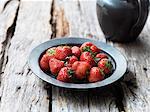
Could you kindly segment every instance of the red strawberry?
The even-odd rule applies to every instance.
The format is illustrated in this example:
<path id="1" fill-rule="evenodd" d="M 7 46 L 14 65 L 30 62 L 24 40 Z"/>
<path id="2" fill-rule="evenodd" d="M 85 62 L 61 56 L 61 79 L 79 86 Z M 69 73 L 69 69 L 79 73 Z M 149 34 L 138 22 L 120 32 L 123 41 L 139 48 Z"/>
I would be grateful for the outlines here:
<path id="1" fill-rule="evenodd" d="M 97 67 L 93 67 L 92 69 L 91 67 L 89 78 L 88 76 L 88 81 L 91 82 L 95 82 L 100 81 L 104 79 L 104 72 L 103 74 L 102 70 L 99 70 L 101 69 Z"/>
<path id="2" fill-rule="evenodd" d="M 77 61 L 72 64 L 72 69 L 75 70 L 76 70 L 79 65 L 81 61 Z"/>
<path id="3" fill-rule="evenodd" d="M 71 55 L 72 53 L 72 51 L 70 47 L 68 46 L 59 46 L 56 48 L 56 52 L 55 57 L 60 60 L 64 60 L 66 57 Z"/>
<path id="4" fill-rule="evenodd" d="M 101 50 L 92 43 L 90 42 L 86 42 L 81 45 L 80 49 L 82 52 L 87 51 L 91 53 L 99 53 L 100 51 Z"/>
<path id="5" fill-rule="evenodd" d="M 50 59 L 55 57 L 55 47 L 51 48 L 50 47 L 42 57 L 40 61 L 40 67 L 43 69 L 41 70 L 48 71 L 49 69 L 49 61 Z"/>
<path id="6" fill-rule="evenodd" d="M 94 58 L 95 62 L 98 63 L 101 59 L 105 58 L 108 59 L 108 56 L 104 53 L 101 53 L 97 54 Z"/>
<path id="7" fill-rule="evenodd" d="M 41 59 L 40 62 L 40 66 L 43 71 L 48 71 L 49 69 L 49 56 L 46 54 L 44 54 Z"/>
<path id="8" fill-rule="evenodd" d="M 109 59 L 104 58 L 102 59 L 98 62 L 98 67 L 102 70 L 103 70 L 104 73 L 107 74 L 111 73 L 112 69 L 113 69 L 113 65 L 112 65 L 111 61 L 107 60 Z"/>
<path id="9" fill-rule="evenodd" d="M 70 67 L 71 67 L 74 62 L 78 61 L 78 58 L 76 56 L 73 56 L 69 57 L 69 58 L 67 62 L 67 66 Z"/>
<path id="10" fill-rule="evenodd" d="M 99 59 L 106 58 L 108 59 L 108 56 L 104 53 L 100 53 L 96 55 L 96 58 L 101 58 Z"/>
<path id="11" fill-rule="evenodd" d="M 81 52 L 79 47 L 75 46 L 74 46 L 70 49 L 72 50 L 72 54 L 76 56 L 76 57 L 80 57 Z"/>
<path id="12" fill-rule="evenodd" d="M 65 82 L 71 82 L 71 78 L 73 77 L 74 71 L 70 69 L 72 68 L 69 67 L 65 67 L 61 68 L 61 69 L 58 74 L 57 79 L 57 80 Z"/>
<path id="13" fill-rule="evenodd" d="M 87 74 L 91 67 L 89 63 L 82 61 L 77 61 L 73 63 L 72 68 L 75 72 L 75 77 L 80 80 L 84 79 L 85 77 L 86 79 Z"/>
<path id="14" fill-rule="evenodd" d="M 56 47 L 51 47 L 53 48 L 49 48 L 46 52 L 46 54 L 50 55 L 51 56 L 55 56 L 56 51 Z"/>
<path id="15" fill-rule="evenodd" d="M 81 62 L 82 61 L 86 61 L 87 62 L 92 66 L 96 65 L 95 64 L 95 62 L 91 54 L 92 53 L 87 52 L 83 52 L 80 57 Z"/>
<path id="16" fill-rule="evenodd" d="M 49 61 L 49 64 L 51 73 L 55 75 L 59 72 L 62 67 L 64 67 L 64 62 L 61 61 L 57 59 L 53 58 Z"/>

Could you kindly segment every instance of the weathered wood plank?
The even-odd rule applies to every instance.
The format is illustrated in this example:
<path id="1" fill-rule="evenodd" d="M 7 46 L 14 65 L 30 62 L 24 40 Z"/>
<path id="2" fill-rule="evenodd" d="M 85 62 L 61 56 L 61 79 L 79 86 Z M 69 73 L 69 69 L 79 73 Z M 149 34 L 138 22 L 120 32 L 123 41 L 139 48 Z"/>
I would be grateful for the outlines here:
<path id="1" fill-rule="evenodd" d="M 12 2 L 9 0 L 0 0 L 0 13 L 2 13 L 5 9 L 9 2 Z"/>
<path id="2" fill-rule="evenodd" d="M 124 99 L 123 101 L 126 112 L 149 112 L 150 110 L 150 85 L 150 57 L 150 35 L 149 36 L 150 28 L 150 15 L 145 26 L 145 27 L 139 38 L 134 42 L 133 43 L 121 44 L 114 44 L 114 46 L 124 53 L 128 60 L 128 62 L 129 74 L 125 75 L 123 82 L 121 82 L 123 88 L 124 94 Z"/>
<path id="3" fill-rule="evenodd" d="M 49 39 L 51 34 L 51 30 L 49 22 L 50 18 L 51 1 L 44 2 L 22 1 L 21 1 L 16 24 L 14 36 L 12 38 L 9 43 L 10 43 L 9 47 L 7 48 L 8 52 L 4 54 L 8 56 L 8 61 L 4 70 L 4 72 L 2 75 L 1 90 L 0 88 L 1 93 L 1 97 L 0 108 L 1 112 L 12 112 L 10 111 L 17 112 L 48 112 L 49 110 L 49 102 L 47 99 L 47 91 L 43 88 L 44 84 L 43 82 L 32 73 L 27 64 L 27 61 L 29 54 L 33 47 L 34 47 L 40 43 Z"/>
<path id="4" fill-rule="evenodd" d="M 10 31 L 10 30 L 13 26 L 15 19 L 16 14 L 19 3 L 19 1 L 11 1 L 7 6 L 5 9 L 5 10 L 2 11 L 0 15 L 0 24 L 1 22 L 0 27 L 0 73 L 3 72 L 4 66 L 6 62 L 6 57 L 4 55 L 6 51 L 7 43 L 13 32 L 13 30 Z M 3 6 L 1 3 L 1 7 Z M 9 35 L 8 33 L 9 31 Z"/>
<path id="5" fill-rule="evenodd" d="M 118 111 L 118 107 L 117 109 L 115 102 L 116 103 L 115 101 L 116 99 L 112 93 L 112 89 L 114 88 L 111 87 L 106 87 L 108 88 L 103 88 L 99 90 L 89 91 L 89 111 L 94 112 L 116 112 Z M 89 33 L 92 33 L 90 34 L 95 35 L 96 39 L 100 40 L 101 41 L 106 42 L 106 41 L 103 34 L 101 30 L 97 19 L 96 10 L 96 0 L 90 1 L 91 0 L 87 1 L 82 1 L 82 0 L 78 3 L 80 4 L 80 8 L 82 12 L 83 16 L 87 22 L 87 26 L 85 26 L 89 28 Z"/>
<path id="6" fill-rule="evenodd" d="M 54 6 L 53 21 L 54 32 L 56 37 L 65 36 L 75 36 L 86 37 L 88 33 L 89 34 L 95 35 L 95 39 L 97 39 L 105 42 L 104 36 L 103 35 L 98 24 L 98 23 L 95 10 L 96 10 L 95 5 L 95 1 L 68 1 L 63 1 L 55 0 Z M 105 92 L 99 91 L 96 90 L 92 91 L 91 90 L 87 91 L 74 91 L 56 88 L 57 87 L 53 87 L 52 90 L 52 111 L 55 112 L 84 112 L 82 111 L 87 112 L 89 111 L 94 112 L 101 112 L 99 111 L 107 112 L 111 111 L 112 112 L 116 112 L 119 110 L 117 109 L 115 104 L 113 95 L 109 92 L 105 90 Z M 63 25 L 66 24 L 67 22 L 67 25 Z"/>
<path id="7" fill-rule="evenodd" d="M 85 92 L 75 91 L 74 92 L 70 90 L 62 89 L 56 87 L 52 87 L 52 112 L 79 112 L 84 111 L 82 112 L 87 112 L 89 111 L 88 106 L 88 97 L 86 93 Z M 72 1 L 68 2 L 61 1 L 57 0 L 55 0 L 53 8 L 54 9 L 53 16 L 53 25 L 54 29 L 55 29 L 53 33 L 55 33 L 54 37 L 52 38 L 63 36 L 68 36 L 73 33 L 77 35 L 76 36 L 80 34 L 78 27 L 79 26 L 74 26 L 70 25 L 72 24 L 67 17 L 68 16 L 70 17 L 72 15 L 69 15 L 69 14 L 73 13 L 71 14 L 73 15 L 77 17 L 72 17 L 69 19 L 73 18 L 78 21 L 78 18 L 80 18 L 79 12 L 77 4 L 77 1 L 73 2 Z M 66 8 L 71 8 L 71 10 L 71 11 L 68 15 L 65 13 L 67 13 L 70 9 L 65 9 Z M 76 22 L 77 24 L 75 25 L 78 25 L 80 23 Z M 69 30 L 72 28 L 74 30 Z M 69 10 L 67 11 L 65 10 Z"/>
<path id="8" fill-rule="evenodd" d="M 85 36 L 89 34 L 95 35 L 96 39 L 106 42 L 101 31 L 98 24 L 95 11 L 95 1 L 81 1 L 62 1 L 56 0 L 51 11 L 51 1 L 47 2 L 21 2 L 21 3 L 17 20 L 17 26 L 12 28 L 15 32 L 14 37 L 12 33 L 8 32 L 10 26 L 14 25 L 15 17 L 19 3 L 18 1 L 12 1 L 2 10 L 5 5 L 0 7 L 0 22 L 2 23 L 0 26 L 0 40 L 0 52 L 3 51 L 0 55 L 0 60 L 6 60 L 2 63 L 3 67 L 1 70 L 2 72 L 2 81 L 0 89 L 0 95 L 1 99 L 0 104 L 0 109 L 2 112 L 17 111 L 31 111 L 35 112 L 40 111 L 48 112 L 49 101 L 46 99 L 47 95 L 47 91 L 43 89 L 44 83 L 40 80 L 31 72 L 26 63 L 29 53 L 33 47 L 42 42 L 52 37 L 53 38 L 63 36 Z M 52 87 L 52 112 L 67 112 L 71 111 L 79 112 L 83 111 L 85 112 L 89 111 L 93 112 L 97 112 L 101 111 L 106 112 L 117 112 L 118 110 L 117 105 L 115 101 L 123 100 L 123 104 L 122 108 L 124 108 L 126 112 L 150 112 L 150 106 L 149 87 L 150 81 L 149 77 L 150 71 L 150 47 L 149 43 L 150 39 L 149 34 L 150 20 L 150 16 L 147 24 L 141 36 L 136 42 L 125 44 L 114 44 L 110 42 L 109 44 L 113 45 L 121 51 L 127 57 L 129 64 L 129 74 L 125 75 L 124 79 L 121 83 L 117 83 L 117 87 L 112 87 L 100 90 L 89 91 L 89 93 L 86 91 L 74 91 L 62 89 L 56 87 Z M 50 30 L 49 19 L 52 26 L 52 35 Z M 52 19 L 50 16 L 50 10 L 53 17 Z M 118 94 L 121 94 L 121 97 L 117 97 Z"/>

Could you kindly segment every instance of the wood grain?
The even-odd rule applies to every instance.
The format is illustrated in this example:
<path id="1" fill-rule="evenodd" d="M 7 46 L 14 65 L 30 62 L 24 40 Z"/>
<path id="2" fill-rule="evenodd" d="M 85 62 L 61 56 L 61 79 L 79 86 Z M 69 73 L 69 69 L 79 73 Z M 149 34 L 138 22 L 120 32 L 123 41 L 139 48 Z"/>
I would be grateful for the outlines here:
<path id="1" fill-rule="evenodd" d="M 38 78 L 32 73 L 27 64 L 27 60 L 30 52 L 34 47 L 40 43 L 49 39 L 51 34 L 51 30 L 49 22 L 50 18 L 51 1 L 43 2 L 30 2 L 20 1 L 20 5 L 19 7 L 17 21 L 16 23 L 14 36 L 9 40 L 10 45 L 7 49 L 8 52 L 4 54 L 8 56 L 8 61 L 4 70 L 4 73 L 2 73 L 1 87 L 0 92 L 1 90 L 1 97 L 0 108 L 1 112 L 12 112 L 10 111 L 17 112 L 48 112 L 49 110 L 49 101 L 47 98 L 47 92 L 44 88 L 43 89 L 44 85 L 43 81 Z"/>
<path id="2" fill-rule="evenodd" d="M 71 36 L 82 37 L 86 37 L 91 34 L 94 35 L 95 39 L 105 42 L 104 36 L 103 35 L 98 24 L 97 18 L 95 10 L 95 2 L 89 0 L 88 2 L 86 1 L 63 1 L 55 0 L 54 5 L 54 11 L 53 20 L 55 24 L 54 27 L 56 27 L 55 33 L 56 38 L 62 36 Z M 102 91 L 95 90 L 93 91 L 91 90 L 87 91 L 74 91 L 63 89 L 61 89 L 54 87 L 52 89 L 52 111 L 55 112 L 84 112 L 89 112 L 89 111 L 93 112 L 97 112 L 102 111 L 107 112 L 111 111 L 112 112 L 117 112 L 118 110 L 114 102 L 114 98 L 112 94 L 105 90 L 105 92 L 101 93 Z M 70 23 L 66 26 L 61 23 Z M 67 34 L 63 31 L 68 31 L 68 33 Z M 92 4 L 93 8 L 90 7 Z"/>
<path id="3" fill-rule="evenodd" d="M 12 1 L 8 0 L 0 0 L 0 13 L 2 13 L 10 2 L 10 5 Z M 12 0 L 15 1 L 17 0 Z"/>
<path id="4" fill-rule="evenodd" d="M 16 15 L 18 6 L 19 6 L 19 1 L 11 1 L 0 14 L 0 24 L 1 22 L 0 27 L 0 75 L 3 71 L 3 70 L 5 67 L 7 61 L 7 57 L 5 55 L 6 51 L 7 53 L 7 48 L 9 44 L 9 41 L 12 36 L 14 32 L 13 27 L 14 27 Z M 0 5 L 2 9 L 4 6 L 4 4 L 2 4 Z M 3 3 L 5 3 L 4 0 Z"/>
<path id="5" fill-rule="evenodd" d="M 150 110 L 150 85 L 150 57 L 150 37 L 149 33 L 150 25 L 150 15 L 144 28 L 144 29 L 139 37 L 136 41 L 132 43 L 122 44 L 114 44 L 114 46 L 118 48 L 122 53 L 124 53 L 127 58 L 128 62 L 129 73 L 126 75 L 125 76 L 123 82 L 121 82 L 123 88 L 124 94 L 124 99 L 123 101 L 126 112 L 149 112 Z"/>
<path id="6" fill-rule="evenodd" d="M 61 89 L 56 87 L 52 87 L 52 112 L 70 112 L 70 111 L 74 112 L 78 111 L 78 112 L 82 111 L 87 112 L 89 111 L 87 101 L 88 103 L 88 97 L 86 93 L 84 92 L 77 91 L 75 92 L 71 92 L 71 90 Z M 53 5 L 54 10 L 53 15 L 53 23 L 55 23 L 53 27 L 55 27 L 55 32 L 52 32 L 56 34 L 55 35 L 53 38 L 70 35 L 70 33 L 74 32 L 75 31 L 76 33 L 76 30 L 73 31 L 69 29 L 72 27 L 70 22 L 66 15 L 66 13 L 65 9 L 68 6 L 71 7 L 72 7 L 72 13 L 78 13 L 78 10 L 76 10 L 77 5 L 76 4 L 75 6 L 76 2 L 64 2 L 57 0 L 55 0 L 54 4 Z M 75 16 L 79 17 L 81 16 L 77 15 Z M 64 5 L 66 6 L 65 8 L 64 9 Z M 64 25 L 64 23 L 66 24 L 68 25 Z M 75 3 L 74 5 L 72 4 Z M 76 19 L 75 17 L 74 19 Z M 66 32 L 67 30 L 67 34 Z"/>
<path id="7" fill-rule="evenodd" d="M 21 112 L 46 112 L 50 111 L 55 112 L 119 112 L 123 111 L 128 112 L 150 112 L 150 57 L 150 38 L 149 34 L 150 30 L 150 15 L 145 27 L 139 38 L 135 42 L 123 44 L 110 42 L 105 40 L 104 36 L 99 26 L 96 14 L 96 0 L 62 0 L 38 1 L 34 1 L 2 0 L 0 3 L 0 73 L 1 77 L 0 94 L 0 111 L 5 112 Z M 54 38 L 62 37 L 64 36 L 76 36 L 93 38 L 94 39 L 105 42 L 115 47 L 124 54 L 128 61 L 128 71 L 122 79 L 112 85 L 108 86 L 104 88 L 80 91 L 76 90 L 70 90 L 56 87 L 49 85 L 44 86 L 47 84 L 35 76 L 29 68 L 27 64 L 27 60 L 30 52 L 35 46 L 49 39 Z"/>

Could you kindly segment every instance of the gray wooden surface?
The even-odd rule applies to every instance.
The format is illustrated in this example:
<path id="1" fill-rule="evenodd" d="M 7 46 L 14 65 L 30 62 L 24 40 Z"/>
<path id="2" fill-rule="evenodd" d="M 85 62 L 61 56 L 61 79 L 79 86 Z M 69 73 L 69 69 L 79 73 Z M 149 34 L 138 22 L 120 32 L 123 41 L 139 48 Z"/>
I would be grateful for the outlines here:
<path id="1" fill-rule="evenodd" d="M 146 25 L 139 38 L 135 42 L 126 44 L 114 43 L 106 41 L 97 21 L 95 0 L 62 0 L 36 1 L 10 0 L 12 1 L 4 0 L 0 0 L 0 112 L 70 112 L 142 112 L 150 112 L 150 40 L 150 16 L 148 19 Z M 94 38 L 100 41 L 106 42 L 111 45 L 115 47 L 119 50 L 124 54 L 128 61 L 128 67 L 129 71 L 124 75 L 124 77 L 117 82 L 113 84 L 106 87 L 95 90 L 80 91 L 76 91 L 59 88 L 50 85 L 40 79 L 34 75 L 30 69 L 27 64 L 27 60 L 30 52 L 32 48 L 41 43 L 53 38 L 61 37 L 66 36 L 73 36 L 88 37 L 89 33 L 90 34 L 94 35 Z"/>

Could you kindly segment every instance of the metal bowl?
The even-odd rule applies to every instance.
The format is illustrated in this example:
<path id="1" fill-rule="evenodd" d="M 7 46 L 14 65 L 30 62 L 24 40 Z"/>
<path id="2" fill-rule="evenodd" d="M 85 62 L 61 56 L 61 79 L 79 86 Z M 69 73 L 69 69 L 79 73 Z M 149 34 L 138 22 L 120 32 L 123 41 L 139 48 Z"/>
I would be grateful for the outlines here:
<path id="1" fill-rule="evenodd" d="M 28 63 L 31 69 L 35 75 L 36 75 L 43 80 L 51 84 L 56 86 L 65 88 L 80 89 L 87 89 L 100 87 L 105 86 L 112 83 L 116 81 L 122 77 L 126 71 L 127 67 L 127 62 L 123 55 L 117 50 L 111 46 L 97 40 L 90 39 L 84 38 L 80 38 L 73 37 L 69 38 L 61 38 L 53 39 L 49 41 L 43 43 L 39 45 L 35 48 L 32 51 L 29 57 Z M 39 65 L 39 59 L 41 55 L 44 51 L 50 47 L 55 46 L 57 46 L 63 44 L 81 44 L 88 41 L 94 43 L 96 46 L 100 48 L 109 55 L 110 55 L 113 60 L 114 60 L 115 64 L 115 69 L 111 76 L 101 81 L 93 83 L 76 84 L 74 83 L 66 83 L 59 81 L 47 74 L 42 71 Z"/>

